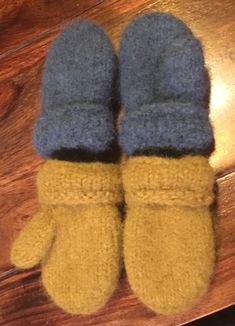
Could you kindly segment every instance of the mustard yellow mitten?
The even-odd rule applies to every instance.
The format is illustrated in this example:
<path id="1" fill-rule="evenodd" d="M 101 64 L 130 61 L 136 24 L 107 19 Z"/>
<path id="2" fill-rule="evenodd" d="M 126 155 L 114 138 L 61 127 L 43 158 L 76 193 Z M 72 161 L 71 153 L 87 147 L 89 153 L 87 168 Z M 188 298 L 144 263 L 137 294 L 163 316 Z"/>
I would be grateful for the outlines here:
<path id="1" fill-rule="evenodd" d="M 39 172 L 37 180 L 40 207 L 39 211 L 24 228 L 15 242 L 12 249 L 12 263 L 21 268 L 29 268 L 42 261 L 42 281 L 48 293 L 58 306 L 71 313 L 91 313 L 103 305 L 111 295 L 116 286 L 119 275 L 121 251 L 121 223 L 116 205 L 121 199 L 119 169 L 115 164 L 93 163 L 76 163 L 53 160 L 48 160 Z"/>
<path id="2" fill-rule="evenodd" d="M 213 270 L 215 257 L 212 221 L 208 206 L 213 202 L 213 189 L 214 177 L 213 172 L 206 158 L 202 156 L 186 156 L 180 159 L 168 158 L 139 156 L 130 158 L 123 166 L 123 180 L 126 202 L 128 207 L 124 230 L 124 261 L 130 285 L 138 297 L 149 307 L 158 313 L 167 314 L 178 313 L 186 309 L 198 300 L 208 287 Z"/>

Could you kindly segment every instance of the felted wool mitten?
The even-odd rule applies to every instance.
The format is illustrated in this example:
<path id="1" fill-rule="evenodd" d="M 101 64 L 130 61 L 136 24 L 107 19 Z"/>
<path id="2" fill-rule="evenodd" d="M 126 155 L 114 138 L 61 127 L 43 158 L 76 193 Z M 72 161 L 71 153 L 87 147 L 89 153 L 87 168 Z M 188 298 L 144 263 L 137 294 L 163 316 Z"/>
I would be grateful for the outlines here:
<path id="1" fill-rule="evenodd" d="M 126 29 L 122 38 L 120 54 L 121 90 L 124 112 L 120 124 L 120 143 L 129 157 L 122 167 L 123 183 L 127 208 L 127 215 L 124 228 L 124 261 L 130 285 L 138 297 L 149 307 L 158 313 L 167 314 L 179 313 L 195 303 L 207 289 L 213 272 L 215 256 L 212 220 L 208 209 L 213 200 L 213 172 L 206 157 L 201 155 L 213 145 L 213 135 L 208 116 L 208 80 L 204 66 L 203 52 L 200 43 L 185 24 L 169 14 L 155 13 L 138 18 Z"/>
<path id="2" fill-rule="evenodd" d="M 34 145 L 41 156 L 51 158 L 57 151 L 65 149 L 77 149 L 97 153 L 108 150 L 114 137 L 114 131 L 113 114 L 110 107 L 110 101 L 114 95 L 117 70 L 117 59 L 113 48 L 108 37 L 104 34 L 103 30 L 93 23 L 86 21 L 81 21 L 73 24 L 64 30 L 55 41 L 49 52 L 45 67 L 45 71 L 42 86 L 42 105 L 41 114 L 37 122 L 34 132 Z"/>
<path id="3" fill-rule="evenodd" d="M 120 263 L 121 231 L 121 224 L 118 210 L 115 204 L 121 200 L 120 189 L 120 179 L 118 166 L 113 164 L 93 163 L 78 163 L 55 160 L 48 160 L 39 171 L 37 182 L 40 207 L 38 212 L 20 233 L 12 248 L 12 263 L 21 268 L 30 268 L 42 261 L 42 281 L 48 293 L 57 305 L 71 313 L 89 313 L 101 307 L 111 295 L 116 286 L 119 275 Z"/>
<path id="4" fill-rule="evenodd" d="M 121 200 L 120 179 L 118 166 L 110 163 L 94 162 L 79 163 L 60 160 L 49 160 L 42 166 L 37 179 L 40 208 L 38 212 L 20 233 L 12 248 L 12 263 L 21 268 L 30 268 L 42 260 L 42 281 L 48 293 L 55 303 L 68 312 L 75 314 L 85 314 L 93 312 L 105 304 L 115 288 L 118 281 L 121 259 L 121 237 L 122 229 L 116 204 Z M 115 55 L 109 40 L 102 30 L 92 23 L 83 21 L 74 24 L 65 29 L 55 42 L 48 55 L 42 89 L 42 111 L 36 126 L 34 136 L 34 144 L 41 155 L 48 158 L 57 157 L 62 150 L 78 150 L 87 151 L 94 154 L 109 150 L 114 136 L 114 123 L 110 103 L 113 94 L 117 68 Z"/>

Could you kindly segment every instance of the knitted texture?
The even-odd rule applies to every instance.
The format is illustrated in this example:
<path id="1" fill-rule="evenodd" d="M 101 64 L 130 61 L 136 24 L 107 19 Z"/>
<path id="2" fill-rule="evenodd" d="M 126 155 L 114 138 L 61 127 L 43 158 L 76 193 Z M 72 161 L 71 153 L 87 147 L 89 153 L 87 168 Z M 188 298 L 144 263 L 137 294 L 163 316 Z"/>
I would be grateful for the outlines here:
<path id="1" fill-rule="evenodd" d="M 46 157 L 52 157 L 56 151 L 67 149 L 78 149 L 95 153 L 108 150 L 114 137 L 114 131 L 113 114 L 110 107 L 110 101 L 113 95 L 117 69 L 115 53 L 109 39 L 100 28 L 93 23 L 86 21 L 78 21 L 65 29 L 56 40 L 50 50 L 48 56 L 46 63 L 42 86 L 42 105 L 41 114 L 37 122 L 34 132 L 34 145 L 41 156 Z"/>
<path id="2" fill-rule="evenodd" d="M 85 314 L 93 312 L 103 305 L 111 295 L 116 286 L 119 275 L 121 252 L 121 223 L 116 205 L 121 200 L 119 168 L 114 164 L 91 163 L 74 163 L 54 160 L 46 162 L 40 171 L 37 178 L 40 207 L 38 212 L 20 233 L 12 248 L 12 261 L 18 268 L 30 268 L 42 260 L 42 281 L 48 293 L 54 301 L 58 305 L 66 311 L 74 314 L 81 313 Z"/>
<path id="3" fill-rule="evenodd" d="M 204 58 L 201 43 L 192 33 L 190 29 L 181 21 L 173 16 L 165 13 L 153 13 L 138 18 L 127 27 L 122 36 L 120 51 L 120 65 L 121 95 L 124 111 L 120 124 L 119 141 L 127 155 L 132 155 L 143 150 L 150 150 L 156 153 L 168 151 L 172 151 L 177 153 L 200 154 L 211 148 L 213 144 L 213 135 L 208 116 L 208 98 L 209 86 L 208 77 L 204 65 Z"/>
<path id="4" fill-rule="evenodd" d="M 207 290 L 213 270 L 215 257 L 212 220 L 208 207 L 213 201 L 213 187 L 214 177 L 213 172 L 206 158 L 199 156 L 188 156 L 178 159 L 140 156 L 131 158 L 123 166 L 123 181 L 126 200 L 128 207 L 124 231 L 124 255 L 125 265 L 130 285 L 138 297 L 149 307 L 158 313 L 169 314 L 182 312 L 196 302 L 202 295 Z"/>

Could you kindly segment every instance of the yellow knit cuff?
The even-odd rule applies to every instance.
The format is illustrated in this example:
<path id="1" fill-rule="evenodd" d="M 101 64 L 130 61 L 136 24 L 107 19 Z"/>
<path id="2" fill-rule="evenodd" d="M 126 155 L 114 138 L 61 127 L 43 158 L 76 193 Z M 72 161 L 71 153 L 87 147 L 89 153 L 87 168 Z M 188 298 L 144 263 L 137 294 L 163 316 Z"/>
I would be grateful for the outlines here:
<path id="1" fill-rule="evenodd" d="M 126 193 L 125 197 L 128 204 L 132 203 L 147 204 L 174 205 L 193 206 L 209 206 L 213 201 L 213 194 L 214 174 L 212 169 L 209 164 L 208 159 L 202 156 L 188 156 L 176 159 L 170 158 L 138 156 L 129 159 L 124 165 L 122 170 L 124 189 Z"/>
<path id="2" fill-rule="evenodd" d="M 39 199 L 39 203 L 47 205 L 55 205 L 59 204 L 66 205 L 71 205 L 97 203 L 116 203 L 121 201 L 121 193 L 120 189 L 121 183 L 118 166 L 114 164 L 97 163 L 78 163 L 55 160 L 49 160 L 42 167 L 38 174 L 37 180 Z"/>

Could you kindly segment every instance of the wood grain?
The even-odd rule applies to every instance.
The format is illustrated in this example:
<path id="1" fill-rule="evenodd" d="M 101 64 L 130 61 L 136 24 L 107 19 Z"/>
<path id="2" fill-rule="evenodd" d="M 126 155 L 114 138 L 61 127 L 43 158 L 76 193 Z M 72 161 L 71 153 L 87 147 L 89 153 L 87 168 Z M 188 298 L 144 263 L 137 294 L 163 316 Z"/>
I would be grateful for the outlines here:
<path id="1" fill-rule="evenodd" d="M 89 0 L 85 1 L 65 0 L 67 1 L 59 0 L 55 1 L 41 0 L 34 0 L 33 2 L 29 0 L 16 0 L 7 2 L 4 0 L 0 0 L 0 12 L 4 13 L 5 19 L 0 38 L 1 46 L 0 55 L 4 56 L 18 49 L 23 47 L 49 33 L 54 29 L 58 28 L 92 8 L 102 3 L 102 0 Z M 10 18 L 12 17 L 11 12 L 17 10 L 17 17 L 13 20 Z M 7 18 L 7 12 L 9 12 L 8 21 Z"/>
<path id="2" fill-rule="evenodd" d="M 10 1 L 0 0 L 0 22 L 3 23 L 4 21 L 8 22 L 16 16 L 18 12 L 24 1 L 25 0 L 18 0 Z"/>
<path id="3" fill-rule="evenodd" d="M 233 108 L 235 101 L 235 0 L 207 0 L 175 1 L 133 0 L 128 1 L 120 0 L 83 0 L 79 1 L 71 0 L 39 0 L 29 1 L 25 0 L 21 5 L 16 1 L 10 1 L 15 4 L 1 22 L 0 49 L 0 249 L 0 325 L 111 325 L 180 325 L 235 303 L 235 172 L 235 116 Z M 218 176 L 218 217 L 215 222 L 217 234 L 218 252 L 218 263 L 210 291 L 194 309 L 181 316 L 168 318 L 156 315 L 144 307 L 130 291 L 124 274 L 115 295 L 103 309 L 89 317 L 71 316 L 64 313 L 52 304 L 45 294 L 40 282 L 40 272 L 39 268 L 28 271 L 20 271 L 11 267 L 9 259 L 10 247 L 15 236 L 36 210 L 37 204 L 35 181 L 35 176 L 42 162 L 32 146 L 32 130 L 39 111 L 40 86 L 43 66 L 48 47 L 64 26 L 76 18 L 90 19 L 102 25 L 112 39 L 117 50 L 122 29 L 134 17 L 150 11 L 171 11 L 184 20 L 202 40 L 204 45 L 207 65 L 209 69 L 212 83 L 211 118 L 215 132 L 217 149 L 210 160 Z M 0 0 L 0 17 L 2 8 Z"/>

